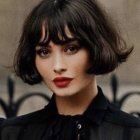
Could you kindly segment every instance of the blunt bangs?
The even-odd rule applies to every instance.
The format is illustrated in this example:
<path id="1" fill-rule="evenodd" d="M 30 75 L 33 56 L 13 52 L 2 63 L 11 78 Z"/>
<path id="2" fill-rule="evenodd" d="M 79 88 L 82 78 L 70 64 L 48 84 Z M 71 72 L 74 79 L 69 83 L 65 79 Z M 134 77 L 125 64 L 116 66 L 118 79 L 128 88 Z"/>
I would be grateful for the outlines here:
<path id="1" fill-rule="evenodd" d="M 67 33 L 65 29 L 65 27 L 67 27 L 71 34 L 73 38 L 76 38 L 87 44 L 87 48 L 91 43 L 91 46 L 96 45 L 98 44 L 99 32 L 97 29 L 96 20 L 97 20 L 97 16 L 95 12 L 94 13 L 93 8 L 90 8 L 92 3 L 88 2 L 88 0 L 87 0 L 88 4 L 84 1 L 76 0 L 77 1 L 71 0 L 65 0 L 61 3 L 59 3 L 60 0 L 56 0 L 59 2 L 54 4 L 53 0 L 46 0 L 42 6 L 38 7 L 35 14 L 36 14 L 35 20 L 31 26 L 30 36 L 32 41 L 33 41 L 32 44 L 36 44 L 36 45 L 40 42 L 42 34 L 42 26 L 44 26 L 45 30 L 45 35 L 42 42 L 43 44 L 47 44 L 51 39 L 54 43 L 58 44 L 64 41 L 71 39 Z M 78 4 L 81 3 L 80 5 Z M 89 9 L 88 11 L 86 10 Z"/>
<path id="2" fill-rule="evenodd" d="M 87 37 L 87 33 L 85 33 L 85 28 L 87 25 L 88 24 L 83 21 L 87 21 L 87 19 L 83 19 L 87 16 L 83 14 L 82 17 L 79 12 L 80 11 L 84 8 L 79 7 L 78 11 L 75 3 L 75 7 L 70 5 L 68 1 L 64 1 L 60 7 L 59 8 L 57 4 L 52 3 L 52 7 L 51 9 L 49 4 L 45 6 L 39 7 L 37 11 L 37 15 L 31 27 L 30 36 L 30 40 L 31 40 L 34 47 L 39 44 L 43 44 L 41 45 L 47 44 L 50 42 L 48 41 L 53 41 L 54 43 L 59 44 L 64 43 L 74 38 L 75 39 L 82 41 L 85 40 L 89 40 L 86 42 L 90 42 L 89 37 Z M 43 27 L 45 31 L 45 35 L 42 40 L 42 27 Z M 70 35 L 68 34 L 69 31 Z M 46 9 L 50 9 L 50 10 L 48 10 Z M 89 30 L 86 31 L 89 32 Z M 73 7 L 73 11 L 72 9 Z"/>

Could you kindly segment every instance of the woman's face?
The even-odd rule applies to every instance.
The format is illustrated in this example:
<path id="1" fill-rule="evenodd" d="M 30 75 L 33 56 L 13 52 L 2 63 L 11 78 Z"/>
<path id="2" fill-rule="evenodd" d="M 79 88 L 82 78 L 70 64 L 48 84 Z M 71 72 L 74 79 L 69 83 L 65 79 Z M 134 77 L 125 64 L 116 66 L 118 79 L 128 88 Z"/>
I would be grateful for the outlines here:
<path id="1" fill-rule="evenodd" d="M 77 40 L 73 40 L 62 45 L 54 44 L 51 40 L 47 46 L 36 46 L 35 51 L 36 49 L 36 57 L 35 59 L 36 67 L 41 76 L 42 76 L 43 80 L 50 90 L 56 94 L 58 96 L 71 96 L 81 92 L 88 88 L 92 86 L 95 77 L 92 75 L 87 74 L 86 71 L 90 66 L 89 61 L 89 53 L 87 49 L 83 47 L 82 48 Z"/>

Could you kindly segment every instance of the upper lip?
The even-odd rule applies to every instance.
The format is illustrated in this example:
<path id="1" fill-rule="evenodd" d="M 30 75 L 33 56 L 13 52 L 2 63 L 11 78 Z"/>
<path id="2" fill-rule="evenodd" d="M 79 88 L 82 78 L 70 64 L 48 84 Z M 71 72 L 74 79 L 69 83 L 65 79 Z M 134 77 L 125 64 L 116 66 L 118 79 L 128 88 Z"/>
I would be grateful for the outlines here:
<path id="1" fill-rule="evenodd" d="M 57 77 L 53 79 L 54 82 L 67 80 L 72 80 L 74 78 L 64 77 Z"/>

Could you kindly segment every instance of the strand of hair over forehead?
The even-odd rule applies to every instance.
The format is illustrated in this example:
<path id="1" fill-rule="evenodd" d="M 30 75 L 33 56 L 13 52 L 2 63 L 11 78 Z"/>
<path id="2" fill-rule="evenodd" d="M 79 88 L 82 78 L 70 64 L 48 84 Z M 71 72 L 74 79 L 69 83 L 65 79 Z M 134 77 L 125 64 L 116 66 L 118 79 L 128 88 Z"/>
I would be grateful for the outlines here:
<path id="1" fill-rule="evenodd" d="M 54 0 L 54 4 L 59 4 L 57 3 L 61 4 L 65 1 L 68 1 L 66 0 Z"/>

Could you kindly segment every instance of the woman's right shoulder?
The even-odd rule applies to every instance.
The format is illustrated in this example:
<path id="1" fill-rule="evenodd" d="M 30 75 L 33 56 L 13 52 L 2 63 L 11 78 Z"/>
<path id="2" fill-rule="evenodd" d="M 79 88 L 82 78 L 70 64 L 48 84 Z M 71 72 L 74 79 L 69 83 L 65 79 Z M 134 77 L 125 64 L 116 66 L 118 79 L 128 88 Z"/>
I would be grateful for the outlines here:
<path id="1" fill-rule="evenodd" d="M 8 140 L 6 139 L 11 140 L 18 140 L 18 136 L 20 136 L 20 134 L 24 133 L 24 132 L 28 126 L 30 129 L 28 130 L 30 134 L 33 130 L 34 129 L 40 129 L 40 127 L 44 126 L 45 123 L 43 122 L 47 122 L 49 121 L 48 117 L 49 115 L 48 111 L 45 108 L 31 113 L 30 113 L 20 116 L 12 118 L 5 119 L 1 119 L 0 122 L 1 123 L 0 128 L 0 140 Z M 10 136 L 10 139 L 9 138 Z"/>
<path id="2" fill-rule="evenodd" d="M 37 111 L 26 114 L 19 116 L 6 119 L 2 118 L 0 120 L 0 124 L 1 128 L 3 128 L 11 126 L 18 126 L 27 125 L 35 123 L 38 123 L 42 121 L 43 122 L 45 118 L 46 120 L 45 116 L 47 116 L 45 109 L 40 109 L 42 110 L 37 110 Z"/>
<path id="3" fill-rule="evenodd" d="M 5 119 L 4 118 L 0 118 L 0 127 L 2 125 Z"/>

